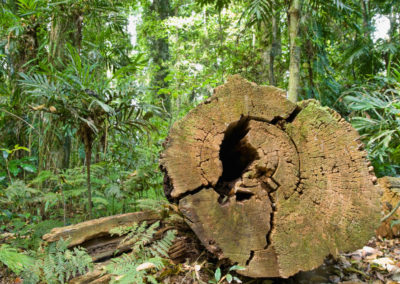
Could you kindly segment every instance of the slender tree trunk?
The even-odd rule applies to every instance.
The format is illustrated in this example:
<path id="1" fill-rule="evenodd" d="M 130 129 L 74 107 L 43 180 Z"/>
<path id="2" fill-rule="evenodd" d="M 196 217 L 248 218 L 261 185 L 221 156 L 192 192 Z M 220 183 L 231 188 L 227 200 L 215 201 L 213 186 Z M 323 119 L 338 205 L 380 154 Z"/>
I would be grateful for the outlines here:
<path id="1" fill-rule="evenodd" d="M 274 69 L 275 59 L 280 53 L 281 46 L 280 43 L 280 38 L 279 17 L 279 11 L 273 11 L 274 14 L 271 21 L 271 26 L 272 30 L 271 37 L 271 44 L 270 53 L 269 60 L 270 58 L 269 67 L 269 81 L 270 85 L 276 86 L 277 85 L 276 80 L 275 71 Z"/>
<path id="2" fill-rule="evenodd" d="M 361 0 L 362 11 L 363 19 L 363 27 L 364 35 L 366 38 L 370 38 L 370 23 L 368 9 L 368 0 Z"/>
<path id="3" fill-rule="evenodd" d="M 223 46 L 224 38 L 222 24 L 221 10 L 219 10 L 218 12 L 218 16 L 219 34 L 219 38 L 220 44 L 219 48 L 220 52 L 221 60 L 220 64 L 219 64 L 221 72 L 221 83 L 223 82 L 224 78 L 224 70 L 223 65 L 224 59 Z"/>
<path id="4" fill-rule="evenodd" d="M 393 42 L 393 37 L 394 39 L 395 35 L 397 24 L 397 19 L 396 15 L 393 10 L 393 6 L 390 13 L 389 14 L 390 27 L 389 32 L 389 42 Z M 391 52 L 388 53 L 386 57 L 386 71 L 387 77 L 390 77 L 391 75 L 391 68 L 393 57 L 393 53 Z"/>
<path id="5" fill-rule="evenodd" d="M 154 97 L 157 98 L 157 97 L 161 98 L 163 106 L 166 111 L 170 112 L 171 108 L 171 99 L 169 95 L 164 93 L 160 93 L 160 90 L 168 87 L 168 82 L 165 81 L 169 71 L 166 63 L 169 59 L 169 50 L 168 37 L 163 37 L 161 38 L 153 38 L 151 41 L 151 55 L 154 64 L 157 69 L 155 75 L 152 79 L 151 85 L 154 91 Z M 154 0 L 150 8 L 150 12 L 158 14 L 158 19 L 160 22 L 166 20 L 170 16 L 171 12 L 170 4 L 169 0 Z"/>
<path id="6" fill-rule="evenodd" d="M 88 129 L 90 128 L 86 126 L 82 128 L 84 129 L 82 132 L 85 148 L 86 169 L 87 177 L 88 200 L 88 211 L 89 219 L 93 218 L 92 217 L 92 201 L 91 180 L 91 164 L 92 148 L 91 129 Z"/>
<path id="7" fill-rule="evenodd" d="M 71 142 L 71 136 L 67 133 L 64 139 L 63 151 L 63 155 L 62 168 L 64 169 L 68 169 L 70 164 L 70 159 L 72 143 Z"/>
<path id="8" fill-rule="evenodd" d="M 91 147 L 88 147 L 90 148 L 86 150 L 86 159 L 87 175 L 87 179 L 88 197 L 88 209 L 89 219 L 92 219 L 92 201 L 91 182 Z"/>
<path id="9" fill-rule="evenodd" d="M 289 13 L 289 28 L 290 50 L 289 78 L 288 95 L 288 99 L 293 102 L 297 102 L 300 85 L 300 61 L 299 32 L 300 22 L 301 4 L 301 0 L 292 0 L 290 4 Z"/>
<path id="10" fill-rule="evenodd" d="M 310 89 L 312 94 L 314 95 L 314 91 L 315 87 L 314 82 L 312 64 L 314 55 L 313 46 L 312 42 L 308 39 L 307 38 L 306 45 L 307 62 L 308 68 L 307 66 L 308 71 L 309 89 Z"/>
<path id="11" fill-rule="evenodd" d="M 105 131 L 102 141 L 103 152 L 104 156 L 105 156 L 107 152 L 108 140 L 108 124 L 106 119 L 105 124 Z"/>

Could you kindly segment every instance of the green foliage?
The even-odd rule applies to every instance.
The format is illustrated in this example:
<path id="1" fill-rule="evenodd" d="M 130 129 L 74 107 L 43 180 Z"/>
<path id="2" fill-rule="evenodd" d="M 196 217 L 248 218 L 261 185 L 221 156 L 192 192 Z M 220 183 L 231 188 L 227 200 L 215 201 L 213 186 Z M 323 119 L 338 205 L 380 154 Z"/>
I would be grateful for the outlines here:
<path id="1" fill-rule="evenodd" d="M 210 4 L 214 4 L 215 6 L 219 11 L 223 9 L 224 8 L 228 8 L 232 1 L 233 0 L 196 0 L 199 4 L 204 5 Z"/>
<path id="2" fill-rule="evenodd" d="M 160 270 L 165 267 L 164 258 L 168 256 L 168 250 L 172 243 L 175 237 L 175 231 L 170 230 L 159 240 L 155 241 L 153 240 L 156 232 L 160 225 L 158 221 L 149 226 L 144 222 L 139 225 L 137 224 L 130 227 L 119 228 L 114 229 L 109 233 L 121 235 L 127 234 L 121 244 L 131 246 L 132 252 L 121 257 L 113 259 L 111 264 L 107 266 L 107 271 L 118 277 L 114 278 L 113 283 L 158 283 L 156 277 L 153 273 Z"/>
<path id="3" fill-rule="evenodd" d="M 355 87 L 349 90 L 344 93 L 344 99 L 348 104 L 349 109 L 353 112 L 351 119 L 351 123 L 359 132 L 366 145 L 367 150 L 376 170 L 377 174 L 381 176 L 386 175 L 395 175 L 400 173 L 399 163 L 400 159 L 400 95 L 398 82 L 393 86 L 385 84 L 384 86 L 371 82 L 359 87 Z"/>
<path id="4" fill-rule="evenodd" d="M 14 158 L 15 154 L 19 151 L 24 150 L 22 151 L 31 152 L 28 148 L 20 146 L 16 144 L 13 149 L 0 148 L 2 152 L 3 163 L 0 163 L 0 166 L 4 166 L 5 170 L 6 171 L 0 172 L 0 182 L 4 181 L 8 176 L 9 182 L 13 182 L 13 177 L 17 177 L 23 169 L 27 172 L 34 173 L 36 172 L 36 167 L 31 163 L 36 159 L 32 157 L 26 157 L 19 159 Z"/>
<path id="5" fill-rule="evenodd" d="M 11 245 L 3 244 L 0 247 L 0 263 L 4 264 L 5 265 L 12 271 L 19 276 L 24 270 L 28 270 L 33 268 L 34 263 L 34 259 L 31 257 L 25 254 L 19 253 L 16 248 L 9 246 Z"/>
<path id="6" fill-rule="evenodd" d="M 246 18 L 249 26 L 256 24 L 260 26 L 262 22 L 267 23 L 271 20 L 270 19 L 273 15 L 273 9 L 277 9 L 276 8 L 273 2 L 269 0 L 255 0 L 250 2 L 250 3 L 242 15 L 242 18 Z"/>
<path id="7" fill-rule="evenodd" d="M 274 84 L 282 89 L 288 87 L 290 55 L 288 11 L 291 1 L 252 0 L 248 1 L 213 0 L 105 1 L 74 1 L 17 0 L 0 2 L 0 232 L 13 234 L 12 247 L 36 251 L 40 245 L 41 235 L 56 226 L 71 224 L 87 219 L 86 206 L 93 204 L 93 218 L 138 210 L 158 208 L 167 215 L 171 210 L 162 193 L 163 176 L 158 167 L 159 152 L 172 124 L 213 93 L 213 88 L 223 83 L 230 74 L 238 74 L 259 84 Z M 302 1 L 299 46 L 301 50 L 300 71 L 301 82 L 300 99 L 316 98 L 324 105 L 334 108 L 349 119 L 360 132 L 378 175 L 399 175 L 399 91 L 400 73 L 395 69 L 400 59 L 399 24 L 400 6 L 386 0 L 368 2 L 367 10 L 362 5 L 365 1 L 345 0 L 319 1 Z M 373 34 L 375 16 L 387 16 L 391 26 L 386 38 L 374 39 Z M 125 256 L 131 270 L 154 256 L 150 253 L 145 259 L 131 260 Z M 92 165 L 89 183 L 85 174 L 87 164 Z M 142 281 L 156 270 L 157 266 L 143 273 Z M 35 279 L 44 279 L 39 270 Z M 150 244 L 137 249 L 145 252 Z M 89 184 L 91 188 L 91 203 L 88 197 Z"/>
<path id="8" fill-rule="evenodd" d="M 229 268 L 227 273 L 226 274 L 222 276 L 221 270 L 219 267 L 215 270 L 214 275 L 214 279 L 210 280 L 209 283 L 218 284 L 223 283 L 226 281 L 228 283 L 242 283 L 242 281 L 237 277 L 232 275 L 231 273 L 238 270 L 242 270 L 245 269 L 245 268 L 238 265 L 234 265 Z"/>
<path id="9" fill-rule="evenodd" d="M 87 254 L 85 250 L 77 248 L 70 250 L 68 248 L 68 241 L 61 240 L 56 243 L 51 244 L 48 248 L 43 263 L 43 273 L 47 283 L 54 283 L 59 282 L 64 283 L 70 278 L 75 276 L 78 274 L 82 274 L 92 267 L 92 261 L 91 257 Z"/>
<path id="10" fill-rule="evenodd" d="M 66 283 L 70 278 L 87 272 L 93 265 L 91 257 L 87 254 L 85 250 L 80 248 L 75 247 L 72 250 L 68 249 L 68 240 L 61 239 L 57 242 L 53 243 L 46 247 L 44 252 L 38 254 L 37 259 L 33 267 L 24 271 L 23 276 L 25 280 L 24 283 L 36 283 L 41 280 L 47 283 Z"/>

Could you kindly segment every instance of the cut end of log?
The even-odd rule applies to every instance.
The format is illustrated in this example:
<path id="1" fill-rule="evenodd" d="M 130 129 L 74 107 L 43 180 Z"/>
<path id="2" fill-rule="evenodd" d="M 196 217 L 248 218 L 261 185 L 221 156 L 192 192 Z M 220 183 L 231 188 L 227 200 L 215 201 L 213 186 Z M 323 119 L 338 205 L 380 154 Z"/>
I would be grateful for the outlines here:
<path id="1" fill-rule="evenodd" d="M 246 268 L 238 273 L 252 277 L 288 277 L 302 270 L 310 270 L 322 264 L 326 256 L 360 248 L 373 234 L 380 220 L 379 191 L 374 174 L 369 170 L 365 152 L 360 148 L 359 134 L 334 111 L 320 106 L 318 102 L 311 100 L 295 104 L 285 99 L 285 91 L 272 87 L 258 86 L 236 75 L 231 77 L 226 84 L 217 88 L 213 96 L 193 110 L 182 120 L 175 123 L 166 142 L 160 165 L 165 174 L 164 183 L 165 193 L 169 200 L 178 203 L 188 223 L 207 249 L 220 258 L 226 258 Z"/>

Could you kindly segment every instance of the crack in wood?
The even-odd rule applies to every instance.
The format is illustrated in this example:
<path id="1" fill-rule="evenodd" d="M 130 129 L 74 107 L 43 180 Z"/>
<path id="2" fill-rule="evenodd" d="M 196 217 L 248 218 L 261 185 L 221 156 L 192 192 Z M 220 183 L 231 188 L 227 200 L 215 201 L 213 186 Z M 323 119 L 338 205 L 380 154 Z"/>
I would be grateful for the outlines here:
<path id="1" fill-rule="evenodd" d="M 256 251 L 252 250 L 250 251 L 250 255 L 246 262 L 246 266 L 248 266 L 253 258 L 254 258 L 255 252 Z"/>
<path id="2" fill-rule="evenodd" d="M 278 186 L 275 190 L 266 183 L 263 184 L 271 190 L 267 190 L 268 196 L 271 202 L 271 206 L 272 210 L 270 214 L 270 228 L 266 235 L 266 246 L 263 248 L 266 249 L 271 245 L 272 242 L 271 239 L 271 234 L 275 227 L 275 220 L 274 222 L 276 211 L 277 211 L 276 206 L 276 200 L 274 194 L 275 192 L 279 190 L 280 186 L 280 184 L 271 177 L 270 178 L 274 183 L 278 185 Z"/>
<path id="3" fill-rule="evenodd" d="M 302 270 L 308 270 L 318 266 L 326 255 L 353 248 L 369 238 L 378 215 L 377 194 L 373 185 L 373 170 L 368 169 L 363 161 L 366 155 L 359 143 L 359 137 L 355 130 L 336 113 L 311 100 L 294 104 L 284 99 L 284 91 L 271 87 L 259 87 L 235 76 L 224 85 L 217 88 L 213 99 L 190 112 L 184 119 L 173 126 L 170 134 L 171 138 L 160 161 L 172 176 L 165 178 L 165 191 L 167 195 L 173 195 L 188 223 L 209 251 L 216 253 L 219 258 L 227 258 L 247 267 L 240 274 L 252 277 L 288 277 Z M 352 220 L 357 221 L 357 226 L 352 226 Z M 313 218 L 320 215 L 327 219 Z M 356 209 L 354 200 L 360 205 Z"/>

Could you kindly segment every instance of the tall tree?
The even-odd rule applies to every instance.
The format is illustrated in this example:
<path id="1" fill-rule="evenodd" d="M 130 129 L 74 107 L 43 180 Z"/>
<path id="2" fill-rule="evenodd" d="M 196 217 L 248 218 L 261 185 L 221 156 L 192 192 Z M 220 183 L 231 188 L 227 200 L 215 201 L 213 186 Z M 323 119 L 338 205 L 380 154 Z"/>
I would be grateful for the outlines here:
<path id="1" fill-rule="evenodd" d="M 299 34 L 300 26 L 301 8 L 302 0 L 291 0 L 289 9 L 288 13 L 289 27 L 290 53 L 289 77 L 288 94 L 288 99 L 292 101 L 292 102 L 296 102 L 298 98 L 298 94 L 300 89 L 300 48 L 299 44 L 300 40 Z"/>
<path id="2" fill-rule="evenodd" d="M 170 57 L 169 52 L 168 36 L 164 34 L 152 36 L 151 38 L 150 51 L 153 62 L 155 69 L 155 73 L 152 78 L 151 87 L 153 90 L 155 98 L 161 98 L 163 106 L 168 113 L 171 109 L 171 99 L 169 94 L 165 90 L 168 86 L 168 82 L 165 80 L 169 72 L 167 64 Z M 162 22 L 166 20 L 171 14 L 172 10 L 169 0 L 153 0 L 149 10 L 155 16 L 158 21 L 159 25 L 162 25 Z"/>

